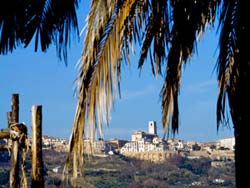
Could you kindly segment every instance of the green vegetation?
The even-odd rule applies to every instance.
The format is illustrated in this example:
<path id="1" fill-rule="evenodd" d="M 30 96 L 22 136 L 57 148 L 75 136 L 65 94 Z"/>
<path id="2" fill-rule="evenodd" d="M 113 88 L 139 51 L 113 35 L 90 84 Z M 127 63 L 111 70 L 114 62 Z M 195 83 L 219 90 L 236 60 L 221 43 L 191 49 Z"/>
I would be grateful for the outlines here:
<path id="1" fill-rule="evenodd" d="M 235 187 L 234 162 L 230 161 L 218 167 L 211 166 L 211 159 L 207 158 L 191 159 L 179 156 L 172 157 L 167 161 L 163 163 L 156 163 L 128 158 L 120 155 L 109 155 L 111 156 L 103 157 L 85 156 L 85 164 L 84 177 L 79 177 L 72 181 L 75 187 L 88 188 L 167 188 L 184 188 L 188 187 L 203 188 L 231 188 Z M 62 171 L 67 153 L 52 151 L 54 150 L 44 150 L 43 155 L 45 170 L 45 188 L 56 187 L 62 187 L 62 184 L 65 188 L 73 186 L 66 186 L 62 181 Z M 9 187 L 9 162 L 5 161 L 0 161 L 0 174 L 1 178 L 0 181 L 1 187 Z M 30 179 L 29 175 L 31 167 L 30 162 L 30 154 L 27 161 L 27 167 L 28 179 Z M 53 171 L 54 168 L 58 168 L 58 172 Z"/>

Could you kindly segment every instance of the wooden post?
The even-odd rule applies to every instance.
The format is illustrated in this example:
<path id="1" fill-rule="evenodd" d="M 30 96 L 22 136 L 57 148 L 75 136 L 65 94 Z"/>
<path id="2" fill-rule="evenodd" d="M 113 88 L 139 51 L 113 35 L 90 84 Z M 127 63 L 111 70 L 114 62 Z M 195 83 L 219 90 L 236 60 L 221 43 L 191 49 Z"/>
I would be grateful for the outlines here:
<path id="1" fill-rule="evenodd" d="M 44 186 L 43 169 L 42 150 L 42 106 L 32 106 L 32 162 L 31 181 L 31 188 L 43 188 Z"/>
<path id="2" fill-rule="evenodd" d="M 7 112 L 7 118 L 8 128 L 10 128 L 10 125 L 12 121 L 12 112 Z"/>
<path id="3" fill-rule="evenodd" d="M 19 150 L 18 141 L 16 140 L 12 140 L 11 157 L 11 161 L 10 178 L 10 188 L 16 188 L 20 187 L 19 170 L 18 166 L 19 164 Z M 12 101 L 11 106 L 12 110 L 11 115 L 11 120 L 8 120 L 12 123 L 18 123 L 19 119 L 19 95 L 17 94 L 13 94 L 12 97 Z"/>
<path id="4" fill-rule="evenodd" d="M 11 118 L 12 123 L 18 123 L 19 121 L 19 94 L 12 94 L 12 103 L 11 105 L 12 111 L 11 115 L 12 119 Z"/>

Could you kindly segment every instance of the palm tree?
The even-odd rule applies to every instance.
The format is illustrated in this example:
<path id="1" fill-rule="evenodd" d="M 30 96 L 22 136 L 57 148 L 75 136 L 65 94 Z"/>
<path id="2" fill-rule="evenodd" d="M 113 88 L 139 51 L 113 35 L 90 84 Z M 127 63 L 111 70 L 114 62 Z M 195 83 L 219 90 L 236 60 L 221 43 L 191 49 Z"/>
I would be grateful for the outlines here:
<path id="1" fill-rule="evenodd" d="M 82 160 L 83 136 L 91 138 L 97 129 L 101 130 L 103 121 L 107 121 L 111 109 L 121 81 L 121 62 L 129 63 L 131 51 L 134 44 L 138 44 L 141 49 L 138 66 L 140 70 L 148 56 L 151 62 L 153 75 L 164 75 L 165 81 L 160 92 L 162 103 L 162 124 L 164 128 L 175 134 L 178 130 L 179 121 L 178 96 L 180 89 L 181 72 L 184 65 L 188 62 L 195 51 L 196 44 L 201 35 L 205 33 L 207 26 L 214 26 L 215 21 L 219 20 L 219 54 L 217 64 L 218 81 L 217 122 L 217 128 L 228 123 L 227 109 L 229 108 L 234 128 L 235 143 L 236 188 L 241 188 L 248 184 L 247 177 L 242 175 L 249 170 L 250 146 L 248 135 L 248 125 L 250 121 L 249 100 L 250 92 L 248 88 L 250 72 L 250 56 L 247 49 L 250 39 L 250 24 L 247 20 L 247 2 L 234 0 L 134 0 L 92 0 L 87 22 L 87 27 L 78 78 L 78 91 L 79 96 L 70 142 L 70 152 L 73 153 L 74 165 L 83 164 Z M 69 156 L 68 161 L 72 158 Z"/>

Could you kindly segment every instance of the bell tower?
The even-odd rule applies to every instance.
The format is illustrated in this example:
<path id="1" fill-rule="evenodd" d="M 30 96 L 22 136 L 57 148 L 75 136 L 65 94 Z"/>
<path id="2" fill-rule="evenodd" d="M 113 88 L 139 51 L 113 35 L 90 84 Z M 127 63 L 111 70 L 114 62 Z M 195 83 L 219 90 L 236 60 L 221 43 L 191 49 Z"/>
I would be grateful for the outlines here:
<path id="1" fill-rule="evenodd" d="M 150 134 L 157 135 L 157 129 L 156 122 L 154 121 L 149 121 L 148 126 L 148 133 Z"/>

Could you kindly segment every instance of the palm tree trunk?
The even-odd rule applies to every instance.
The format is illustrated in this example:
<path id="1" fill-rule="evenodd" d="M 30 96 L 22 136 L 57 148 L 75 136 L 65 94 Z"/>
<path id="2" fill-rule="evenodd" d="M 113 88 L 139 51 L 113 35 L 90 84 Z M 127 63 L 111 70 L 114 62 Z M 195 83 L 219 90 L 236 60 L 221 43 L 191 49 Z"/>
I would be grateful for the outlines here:
<path id="1" fill-rule="evenodd" d="M 249 12 L 249 8 L 246 1 L 240 0 L 242 1 L 237 1 L 238 7 L 239 8 L 237 18 L 238 16 L 238 27 L 236 31 L 237 38 L 236 39 L 236 48 L 234 54 L 234 69 L 235 73 L 231 80 L 228 93 L 230 109 L 231 109 L 231 115 L 234 126 L 235 146 L 235 166 L 236 188 L 242 188 L 249 187 L 249 180 L 248 173 L 250 169 L 250 137 L 249 133 L 250 123 L 250 91 L 249 87 L 250 81 L 250 50 L 249 52 L 250 37 L 249 33 L 250 31 Z"/>
<path id="2" fill-rule="evenodd" d="M 241 116 L 234 118 L 234 125 L 235 145 L 235 167 L 236 187 L 238 188 L 242 188 L 247 187 L 245 186 L 249 184 L 249 178 L 246 174 L 245 176 L 244 173 L 249 172 L 250 166 L 250 147 L 249 130 L 249 126 L 250 118 L 246 116 L 245 117 Z M 249 109 L 245 109 L 246 111 L 248 110 L 249 112 Z"/>
<path id="3" fill-rule="evenodd" d="M 249 42 L 249 36 L 243 35 L 247 32 L 241 32 L 241 40 L 239 43 L 239 49 L 240 53 L 236 55 L 236 59 L 237 63 L 236 68 L 237 73 L 230 84 L 228 93 L 230 109 L 231 109 L 231 115 L 234 126 L 235 146 L 235 166 L 236 188 L 245 188 L 249 183 L 249 177 L 245 173 L 249 172 L 250 168 L 250 137 L 249 133 L 250 123 L 250 91 L 249 87 L 250 75 L 250 60 L 249 51 L 245 46 L 245 50 L 242 46 Z M 249 35 L 249 33 L 246 34 Z"/>
<path id="4" fill-rule="evenodd" d="M 238 75 L 231 81 L 228 92 L 229 103 L 231 111 L 231 115 L 234 127 L 235 145 L 235 166 L 236 188 L 245 188 L 249 183 L 249 177 L 243 173 L 249 172 L 250 168 L 250 137 L 249 133 L 250 119 L 250 99 L 249 101 L 250 94 L 249 86 L 250 74 L 250 63 L 248 63 L 248 57 L 241 54 L 248 54 L 246 53 L 242 53 L 237 57 L 238 61 L 236 70 L 238 71 Z M 244 50 L 240 51 L 243 52 Z"/>

